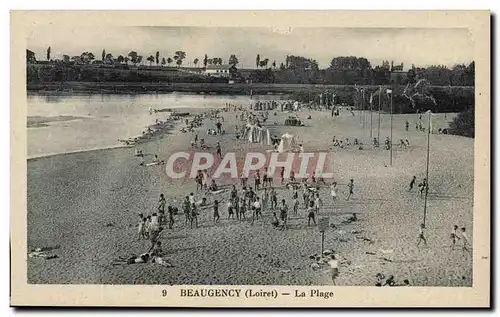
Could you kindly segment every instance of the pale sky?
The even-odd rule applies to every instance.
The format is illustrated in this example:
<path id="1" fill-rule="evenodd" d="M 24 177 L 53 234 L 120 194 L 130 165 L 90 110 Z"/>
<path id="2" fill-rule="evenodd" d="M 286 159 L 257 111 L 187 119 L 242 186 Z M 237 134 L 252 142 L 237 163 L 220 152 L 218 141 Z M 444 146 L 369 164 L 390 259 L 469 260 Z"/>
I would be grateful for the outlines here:
<path id="1" fill-rule="evenodd" d="M 416 66 L 424 66 L 440 64 L 451 66 L 460 63 L 469 63 L 474 57 L 472 37 L 467 29 L 363 28 L 302 28 L 279 30 L 269 28 L 173 27 L 59 27 L 42 26 L 34 27 L 27 39 L 27 48 L 35 52 L 38 60 L 46 60 L 46 47 L 51 46 L 52 58 L 59 58 L 64 54 L 79 55 L 84 51 L 91 51 L 100 60 L 102 48 L 114 56 L 125 55 L 133 49 L 145 58 L 159 51 L 162 57 L 173 56 L 175 51 L 180 50 L 185 51 L 187 56 L 184 65 L 191 63 L 196 58 L 203 59 L 204 53 L 211 57 L 222 57 L 224 64 L 232 53 L 238 57 L 240 68 L 255 67 L 255 55 L 260 53 L 261 59 L 269 58 L 271 64 L 274 59 L 278 65 L 285 60 L 286 55 L 298 55 L 317 60 L 321 69 L 328 67 L 332 58 L 338 56 L 349 56 L 366 57 L 371 63 L 373 67 L 381 64 L 382 60 L 394 60 L 395 65 L 404 62 L 404 69 L 411 67 L 412 62 Z"/>

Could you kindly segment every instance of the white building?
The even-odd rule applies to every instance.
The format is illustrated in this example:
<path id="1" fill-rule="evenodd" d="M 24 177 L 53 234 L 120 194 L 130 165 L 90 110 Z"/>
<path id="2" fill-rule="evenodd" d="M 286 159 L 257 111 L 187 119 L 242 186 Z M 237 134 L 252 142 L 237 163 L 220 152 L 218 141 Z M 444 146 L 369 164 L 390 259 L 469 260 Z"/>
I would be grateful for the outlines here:
<path id="1" fill-rule="evenodd" d="M 229 78 L 230 76 L 230 72 L 229 70 L 231 66 L 229 65 L 208 65 L 205 70 L 205 74 L 208 76 L 214 77 L 218 77 Z"/>

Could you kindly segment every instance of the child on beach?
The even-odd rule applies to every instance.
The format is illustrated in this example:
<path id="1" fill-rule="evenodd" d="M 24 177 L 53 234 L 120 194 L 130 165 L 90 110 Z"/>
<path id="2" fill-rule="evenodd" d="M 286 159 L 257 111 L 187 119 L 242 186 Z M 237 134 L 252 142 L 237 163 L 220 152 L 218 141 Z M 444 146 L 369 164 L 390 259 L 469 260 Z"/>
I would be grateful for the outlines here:
<path id="1" fill-rule="evenodd" d="M 219 210 L 219 204 L 218 200 L 215 200 L 213 204 L 213 208 L 214 214 L 213 219 L 214 223 L 218 223 L 220 219 Z"/>
<path id="2" fill-rule="evenodd" d="M 348 202 L 349 198 L 355 193 L 353 193 L 354 183 L 353 184 L 354 180 L 352 179 L 350 179 L 350 181 L 347 186 L 348 186 L 349 192 L 349 193 L 346 199 Z"/>
<path id="3" fill-rule="evenodd" d="M 427 247 L 427 241 L 424 235 L 424 231 L 425 225 L 423 224 L 421 224 L 419 230 L 419 239 L 417 244 L 417 248 L 421 242 L 422 240 Z"/>

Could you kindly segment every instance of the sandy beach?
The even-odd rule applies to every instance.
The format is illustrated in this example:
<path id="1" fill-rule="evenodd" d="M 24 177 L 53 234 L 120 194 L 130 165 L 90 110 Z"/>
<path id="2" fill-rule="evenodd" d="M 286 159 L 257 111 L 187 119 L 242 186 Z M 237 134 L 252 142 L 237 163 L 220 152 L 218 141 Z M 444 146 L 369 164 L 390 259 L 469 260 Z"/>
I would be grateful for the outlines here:
<path id="1" fill-rule="evenodd" d="M 28 258 L 28 282 L 46 284 L 230 284 L 331 285 L 331 279 L 326 267 L 312 269 L 310 255 L 320 254 L 320 234 L 316 226 L 307 227 L 307 215 L 301 200 L 299 215 L 291 215 L 288 231 L 278 231 L 271 227 L 272 213 L 264 210 L 264 218 L 252 225 L 250 221 L 227 220 L 226 193 L 221 204 L 221 221 L 215 225 L 212 221 L 212 209 L 207 209 L 200 217 L 200 227 L 191 230 L 184 222 L 184 214 L 178 214 L 173 229 L 167 229 L 161 239 L 166 257 L 174 267 L 164 267 L 153 263 L 119 266 L 111 266 L 112 259 L 146 252 L 150 241 L 137 239 L 138 213 L 149 214 L 155 211 L 159 195 L 164 193 L 168 204 L 179 207 L 183 197 L 197 190 L 194 181 L 168 180 L 163 165 L 144 167 L 134 155 L 134 148 L 117 148 L 66 154 L 28 160 L 28 250 L 40 247 L 55 247 L 56 259 Z M 329 164 L 338 185 L 339 201 L 333 205 L 328 186 L 319 191 L 324 205 L 320 211 L 320 216 L 329 216 L 336 229 L 330 228 L 325 232 L 325 249 L 333 250 L 342 257 L 337 285 L 375 286 L 375 274 L 393 275 L 398 283 L 406 279 L 414 286 L 472 286 L 472 255 L 459 249 L 450 250 L 450 233 L 453 226 L 466 227 L 472 243 L 474 168 L 474 139 L 450 135 L 432 134 L 430 149 L 430 182 L 426 234 L 429 245 L 417 247 L 419 225 L 422 221 L 424 202 L 415 188 L 408 193 L 408 186 L 414 174 L 420 182 L 425 176 L 427 134 L 414 129 L 418 115 L 394 115 L 393 141 L 408 137 L 411 143 L 407 149 L 394 146 L 393 166 L 389 165 L 389 152 L 381 147 L 374 149 L 369 139 L 370 115 L 367 111 L 364 130 L 359 116 L 344 110 L 334 119 L 328 111 L 305 110 L 298 113 L 305 127 L 290 127 L 283 124 L 289 113 L 272 110 L 265 125 L 273 135 L 292 134 L 303 144 L 305 152 L 329 151 Z M 218 140 L 224 152 L 235 152 L 241 158 L 246 151 L 271 149 L 235 139 L 234 126 L 243 124 L 236 120 L 234 112 L 223 113 L 225 134 L 213 136 L 205 134 L 206 128 L 214 128 L 214 123 L 207 119 L 197 133 L 213 148 Z M 151 160 L 155 153 L 165 161 L 174 152 L 189 151 L 193 133 L 181 133 L 177 125 L 173 130 L 137 147 L 147 154 L 145 161 Z M 361 139 L 365 149 L 331 147 L 333 136 L 338 138 Z M 436 114 L 433 129 L 446 128 L 453 115 Z M 389 115 L 382 114 L 380 140 L 389 135 Z M 347 182 L 352 178 L 355 183 L 355 197 L 346 202 Z M 277 185 L 278 199 L 291 200 L 291 191 Z M 360 220 L 344 225 L 342 220 L 356 212 Z M 373 136 L 377 135 L 378 114 L 373 112 Z M 411 124 L 407 133 L 403 125 L 407 119 Z M 372 242 L 355 237 L 366 237 Z"/>

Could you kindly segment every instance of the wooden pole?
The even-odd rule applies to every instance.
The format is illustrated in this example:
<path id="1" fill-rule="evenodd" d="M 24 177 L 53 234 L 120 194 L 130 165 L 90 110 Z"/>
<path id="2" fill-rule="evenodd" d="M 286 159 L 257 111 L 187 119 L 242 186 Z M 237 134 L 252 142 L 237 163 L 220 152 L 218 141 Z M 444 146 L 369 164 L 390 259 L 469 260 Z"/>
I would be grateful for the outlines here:
<path id="1" fill-rule="evenodd" d="M 392 150 L 393 144 L 393 104 L 393 92 L 391 88 L 391 92 L 390 111 L 390 151 L 390 164 L 392 167 L 393 153 L 393 148 Z"/>
<path id="2" fill-rule="evenodd" d="M 381 113 L 381 97 L 382 89 L 380 85 L 379 88 L 379 95 L 378 112 L 378 130 L 377 139 L 380 143 L 380 131 Z"/>
<path id="3" fill-rule="evenodd" d="M 430 140 L 431 120 L 431 111 L 428 111 L 428 117 L 429 121 L 428 123 L 427 144 L 427 149 L 426 170 L 426 187 L 424 188 L 425 192 L 424 208 L 423 223 L 424 227 L 426 226 L 426 222 L 427 204 L 428 193 L 429 175 L 429 168 L 430 148 Z"/>

